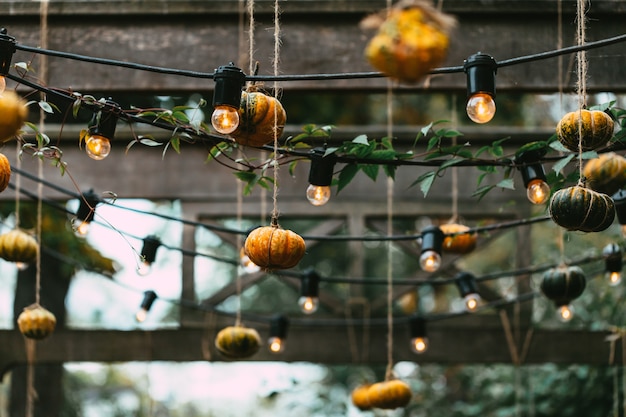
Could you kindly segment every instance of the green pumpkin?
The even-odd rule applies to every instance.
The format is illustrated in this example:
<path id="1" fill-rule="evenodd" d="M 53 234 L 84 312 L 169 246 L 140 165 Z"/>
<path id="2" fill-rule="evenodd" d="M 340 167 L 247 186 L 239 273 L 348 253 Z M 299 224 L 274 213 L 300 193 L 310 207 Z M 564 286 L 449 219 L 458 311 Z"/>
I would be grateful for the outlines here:
<path id="1" fill-rule="evenodd" d="M 549 210 L 551 218 L 556 224 L 569 230 L 575 230 L 587 232 L 598 232 L 607 229 L 613 222 L 615 215 L 615 208 L 613 200 L 607 195 L 578 185 L 559 190 L 554 193 L 549 204 Z"/>
<path id="2" fill-rule="evenodd" d="M 559 122 L 556 129 L 558 140 L 568 149 L 575 152 L 579 151 L 579 140 L 583 151 L 594 150 L 606 145 L 608 141 L 612 138 L 614 130 L 614 123 L 611 117 L 607 113 L 597 110 L 582 110 L 567 113 Z M 579 133 L 582 132 L 582 138 Z"/>
<path id="3" fill-rule="evenodd" d="M 245 358 L 251 356 L 257 352 L 261 345 L 261 339 L 258 333 L 255 329 L 242 326 L 229 326 L 219 331 L 215 340 L 215 345 L 219 352 L 225 356 L 231 358 Z"/>
<path id="4" fill-rule="evenodd" d="M 569 304 L 571 300 L 578 298 L 583 292 L 586 286 L 586 278 L 584 273 L 580 267 L 574 266 L 565 266 L 563 265 L 556 268 L 553 268 L 545 272 L 540 286 L 542 293 L 549 299 L 555 302 L 557 306 L 565 305 Z"/>

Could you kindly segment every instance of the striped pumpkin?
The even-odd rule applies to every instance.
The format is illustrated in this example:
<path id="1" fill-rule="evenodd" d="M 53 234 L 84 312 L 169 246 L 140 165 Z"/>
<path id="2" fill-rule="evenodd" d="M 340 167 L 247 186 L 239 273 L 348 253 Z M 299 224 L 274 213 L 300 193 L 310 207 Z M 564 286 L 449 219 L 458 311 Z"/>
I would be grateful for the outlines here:
<path id="1" fill-rule="evenodd" d="M 563 265 L 558 267 L 550 269 L 544 273 L 540 287 L 543 294 L 549 299 L 555 302 L 557 306 L 569 304 L 571 300 L 578 298 L 583 292 L 586 286 L 586 278 L 584 273 L 580 267 L 576 266 L 567 266 Z"/>
<path id="2" fill-rule="evenodd" d="M 557 125 L 556 131 L 558 140 L 568 149 L 575 152 L 579 151 L 579 131 L 583 133 L 580 140 L 583 151 L 593 150 L 603 147 L 612 138 L 614 130 L 614 123 L 611 117 L 607 113 L 597 110 L 583 110 L 568 113 L 561 119 Z M 579 129 L 579 121 L 582 120 L 582 122 Z"/>
<path id="3" fill-rule="evenodd" d="M 275 135 L 278 139 L 282 134 L 286 120 L 286 113 L 280 101 L 273 97 L 256 91 L 242 93 L 240 106 L 239 110 L 240 120 L 238 128 L 231 135 L 237 143 L 247 146 L 259 147 L 267 144 L 273 142 Z"/>
<path id="4" fill-rule="evenodd" d="M 412 393 L 408 384 L 400 380 L 393 379 L 372 384 L 368 389 L 368 399 L 371 407 L 383 409 L 393 409 L 407 406 L 412 397 Z"/>
<path id="5" fill-rule="evenodd" d="M 15 229 L 1 235 L 0 236 L 0 257 L 11 262 L 30 262 L 35 259 L 38 249 L 38 244 L 35 238 L 23 231 L 18 229 Z"/>
<path id="6" fill-rule="evenodd" d="M 225 356 L 231 358 L 245 358 L 254 355 L 259 349 L 261 345 L 261 339 L 258 333 L 255 329 L 246 327 L 239 325 L 234 326 L 229 326 L 221 330 L 217 335 L 215 341 L 215 345 L 219 352 Z"/>
<path id="7" fill-rule="evenodd" d="M 615 207 L 612 199 L 607 195 L 579 185 L 576 185 L 559 190 L 554 193 L 549 204 L 549 210 L 551 218 L 556 224 L 569 230 L 575 230 L 587 232 L 598 232 L 607 229 L 613 222 L 615 215 Z"/>
<path id="8" fill-rule="evenodd" d="M 56 318 L 53 313 L 38 304 L 34 304 L 25 308 L 18 317 L 17 322 L 20 331 L 25 337 L 38 340 L 44 339 L 54 331 L 56 324 Z"/>
<path id="9" fill-rule="evenodd" d="M 600 155 L 599 157 L 591 159 L 586 163 L 583 169 L 583 174 L 586 180 L 586 184 L 591 188 L 596 191 L 610 195 L 614 194 L 626 184 L 626 158 L 612 152 L 608 152 Z"/>
<path id="10" fill-rule="evenodd" d="M 0 192 L 4 191 L 8 186 L 10 180 L 11 174 L 11 168 L 10 163 L 8 159 L 4 154 L 0 153 Z"/>
<path id="11" fill-rule="evenodd" d="M 7 90 L 0 95 L 0 142 L 3 143 L 12 139 L 19 131 L 27 119 L 28 113 L 28 109 L 24 101 L 13 91 Z"/>
<path id="12" fill-rule="evenodd" d="M 244 247 L 245 252 L 253 263 L 266 270 L 283 269 L 288 269 L 297 265 L 304 255 L 306 248 L 304 239 L 296 233 L 290 230 L 283 229 L 277 225 L 259 227 L 251 231 L 245 240 Z"/>
<path id="13" fill-rule="evenodd" d="M 477 233 L 467 233 L 470 227 L 456 223 L 447 223 L 439 226 L 442 232 L 446 235 L 443 241 L 442 250 L 450 253 L 467 254 L 475 249 L 477 240 Z"/>
<path id="14" fill-rule="evenodd" d="M 351 400 L 354 406 L 363 411 L 371 409 L 369 398 L 369 389 L 372 384 L 363 384 L 355 387 L 351 393 Z"/>

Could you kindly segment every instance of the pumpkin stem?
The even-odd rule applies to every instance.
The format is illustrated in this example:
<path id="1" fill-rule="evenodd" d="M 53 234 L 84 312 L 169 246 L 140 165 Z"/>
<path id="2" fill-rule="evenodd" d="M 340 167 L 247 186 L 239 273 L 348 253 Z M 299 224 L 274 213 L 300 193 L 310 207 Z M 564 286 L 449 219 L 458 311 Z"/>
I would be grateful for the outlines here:
<path id="1" fill-rule="evenodd" d="M 271 218 L 271 223 L 269 224 L 273 227 L 279 227 L 278 221 L 278 217 L 273 215 Z"/>

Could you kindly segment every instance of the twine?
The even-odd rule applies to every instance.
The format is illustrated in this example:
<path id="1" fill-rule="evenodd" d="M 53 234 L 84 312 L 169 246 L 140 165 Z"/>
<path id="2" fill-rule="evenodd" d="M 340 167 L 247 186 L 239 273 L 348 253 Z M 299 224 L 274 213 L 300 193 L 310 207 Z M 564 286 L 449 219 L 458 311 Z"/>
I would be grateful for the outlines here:
<path id="1" fill-rule="evenodd" d="M 586 106 L 586 86 L 587 68 L 586 51 L 582 50 L 577 53 L 577 87 L 578 109 L 579 116 L 578 119 L 578 134 L 579 138 L 578 149 L 579 177 L 579 182 L 583 181 L 583 160 L 582 155 L 583 151 L 582 146 L 582 111 Z M 585 10 L 586 0 L 577 0 L 577 44 L 580 46 L 584 45 L 586 28 Z"/>
<path id="2" fill-rule="evenodd" d="M 278 156 L 278 111 L 274 110 L 274 127 L 273 131 L 274 135 L 273 148 L 273 193 L 272 197 L 273 205 L 271 220 L 272 225 L 278 225 L 278 218 L 279 214 L 278 207 L 278 175 L 279 171 Z M 275 0 L 274 5 L 274 42 L 273 71 L 275 77 L 279 73 L 280 41 L 281 28 L 280 25 L 280 15 L 279 0 Z M 280 94 L 278 81 L 274 81 L 274 97 L 277 101 Z"/>

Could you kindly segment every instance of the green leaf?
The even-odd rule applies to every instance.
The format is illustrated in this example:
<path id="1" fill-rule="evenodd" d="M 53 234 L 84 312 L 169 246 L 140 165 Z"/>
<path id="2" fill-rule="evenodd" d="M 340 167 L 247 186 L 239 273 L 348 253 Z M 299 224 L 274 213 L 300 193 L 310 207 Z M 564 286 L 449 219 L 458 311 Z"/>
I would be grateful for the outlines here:
<path id="1" fill-rule="evenodd" d="M 170 139 L 169 143 L 173 149 L 174 149 L 177 154 L 180 154 L 180 138 L 179 136 L 175 136 Z"/>
<path id="2" fill-rule="evenodd" d="M 445 130 L 441 136 L 446 137 L 457 137 L 462 136 L 464 135 L 460 132 L 456 130 Z"/>
<path id="3" fill-rule="evenodd" d="M 434 123 L 435 122 L 432 122 L 427 125 L 423 127 L 422 128 L 418 134 L 415 140 L 416 143 L 421 137 L 426 136 L 431 129 Z"/>
<path id="4" fill-rule="evenodd" d="M 429 151 L 436 146 L 438 146 L 438 145 L 440 141 L 440 137 L 436 136 L 433 136 L 429 141 L 427 147 L 427 151 Z"/>
<path id="5" fill-rule="evenodd" d="M 330 147 L 326 149 L 324 154 L 323 157 L 325 157 L 336 152 L 339 148 L 337 147 Z"/>
<path id="6" fill-rule="evenodd" d="M 378 175 L 379 169 L 379 165 L 375 164 L 368 164 L 364 165 L 359 165 L 360 169 L 370 178 L 374 181 L 376 181 Z"/>
<path id="7" fill-rule="evenodd" d="M 596 158 L 598 157 L 598 155 L 596 151 L 592 150 L 584 152 L 581 154 L 581 158 L 585 160 Z"/>
<path id="8" fill-rule="evenodd" d="M 381 160 L 394 160 L 396 156 L 396 152 L 393 150 L 385 149 L 381 149 L 383 150 L 376 150 L 372 151 L 371 155 L 371 158 Z"/>
<path id="9" fill-rule="evenodd" d="M 420 183 L 420 189 L 425 197 L 426 197 L 436 177 L 435 172 L 429 172 Z"/>
<path id="10" fill-rule="evenodd" d="M 256 173 L 249 171 L 238 171 L 234 173 L 237 178 L 244 182 L 250 183 L 252 182 L 256 182 L 259 178 L 259 177 Z"/>
<path id="11" fill-rule="evenodd" d="M 543 141 L 535 141 L 526 144 L 522 146 L 516 151 L 515 155 L 518 156 L 525 152 L 544 149 L 547 145 L 547 142 Z"/>
<path id="12" fill-rule="evenodd" d="M 154 147 L 163 145 L 162 143 L 158 142 L 146 137 L 140 137 L 139 140 L 140 143 L 147 146 L 151 146 Z"/>
<path id="13" fill-rule="evenodd" d="M 513 178 L 505 178 L 496 184 L 497 187 L 506 189 L 515 190 L 514 182 Z"/>
<path id="14" fill-rule="evenodd" d="M 464 160 L 463 159 L 457 158 L 452 158 L 442 163 L 439 168 L 439 171 L 443 170 L 449 167 L 457 164 Z"/>
<path id="15" fill-rule="evenodd" d="M 383 170 L 387 176 L 388 177 L 394 180 L 395 180 L 395 173 L 397 169 L 397 166 L 395 165 L 386 164 L 384 165 L 383 166 Z"/>
<path id="16" fill-rule="evenodd" d="M 39 101 L 38 104 L 41 109 L 45 112 L 51 114 L 55 113 L 54 112 L 52 107 L 50 104 L 50 103 L 43 101 Z"/>
<path id="17" fill-rule="evenodd" d="M 554 141 L 549 144 L 550 148 L 551 148 L 559 152 L 572 152 L 564 146 L 561 142 L 557 141 Z"/>
<path id="18" fill-rule="evenodd" d="M 575 154 L 570 154 L 566 156 L 555 162 L 552 168 L 552 169 L 556 174 L 561 173 L 561 172 L 566 165 L 574 158 Z"/>
<path id="19" fill-rule="evenodd" d="M 369 142 L 367 138 L 367 135 L 363 134 L 356 137 L 352 140 L 352 143 L 364 145 L 369 146 Z"/>
<path id="20" fill-rule="evenodd" d="M 496 187 L 493 185 L 487 185 L 480 187 L 475 190 L 472 195 L 474 197 L 478 196 L 480 201 L 490 190 L 491 190 Z"/>
<path id="21" fill-rule="evenodd" d="M 300 160 L 294 160 L 289 164 L 288 171 L 290 175 L 290 176 L 295 177 L 295 169 L 299 161 Z"/>
<path id="22" fill-rule="evenodd" d="M 351 163 L 344 166 L 344 167 L 340 172 L 338 177 L 337 188 L 337 193 L 338 193 L 349 184 L 358 172 L 359 168 L 356 164 Z"/>

